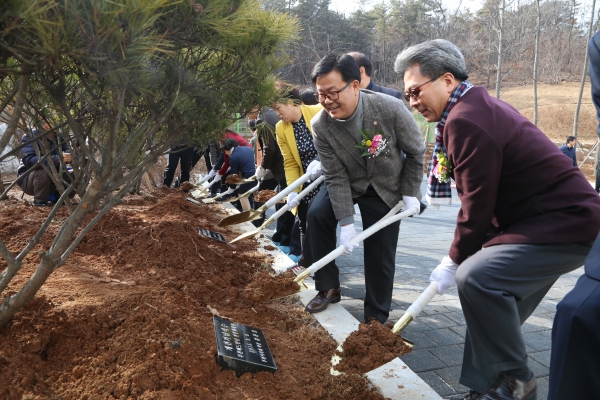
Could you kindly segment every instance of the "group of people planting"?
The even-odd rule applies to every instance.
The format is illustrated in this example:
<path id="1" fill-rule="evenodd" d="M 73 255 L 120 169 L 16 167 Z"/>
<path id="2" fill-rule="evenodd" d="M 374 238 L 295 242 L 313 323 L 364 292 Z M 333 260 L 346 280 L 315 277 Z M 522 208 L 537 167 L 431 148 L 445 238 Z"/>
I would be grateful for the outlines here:
<path id="1" fill-rule="evenodd" d="M 536 399 L 537 382 L 529 366 L 521 327 L 560 276 L 584 265 L 600 230 L 600 198 L 578 168 L 532 123 L 511 106 L 469 82 L 464 56 L 456 46 L 445 40 L 432 40 L 410 47 L 397 56 L 395 69 L 404 80 L 404 99 L 429 122 L 436 122 L 436 139 L 431 161 L 426 197 L 431 205 L 451 204 L 451 181 L 455 182 L 460 204 L 454 239 L 447 254 L 431 274 L 430 280 L 437 283 L 439 295 L 456 283 L 467 327 L 460 383 L 472 389 L 464 399 Z M 314 66 L 311 76 L 318 106 L 301 105 L 296 90 L 287 90 L 288 97 L 272 106 L 281 120 L 274 127 L 282 158 L 287 186 L 308 172 L 311 181 L 324 174 L 325 184 L 298 202 L 297 195 L 288 196 L 288 205 L 296 209 L 303 233 L 302 266 L 307 267 L 337 248 L 336 228 L 340 227 L 339 243 L 350 253 L 355 246 L 354 205 L 359 207 L 364 231 L 384 217 L 402 200 L 404 209 L 419 213 L 425 148 L 418 126 L 405 104 L 390 91 L 363 89 L 366 69 L 357 62 L 361 54 L 327 55 Z M 385 322 L 389 316 L 400 222 L 392 223 L 364 240 L 365 295 L 364 319 Z M 566 352 L 554 351 L 552 361 L 549 396 L 554 399 L 589 398 L 600 391 L 597 366 L 586 369 L 572 365 Z M 554 339 L 558 346 L 571 348 L 577 329 L 597 339 L 577 356 L 598 363 L 598 314 L 582 316 L 572 307 L 559 307 Z M 306 311 L 317 314 L 342 298 L 338 270 L 334 260 L 314 274 L 317 295 L 306 305 Z M 599 268 L 600 248 L 598 241 L 586 263 L 586 269 Z M 592 275 L 585 289 L 599 296 L 597 275 Z M 564 373 L 565 362 L 578 373 Z"/>
<path id="2" fill-rule="evenodd" d="M 430 280 L 437 283 L 439 294 L 456 284 L 467 327 L 460 383 L 472 389 L 464 399 L 536 399 L 537 382 L 529 366 L 521 327 L 560 276 L 585 264 L 586 272 L 572 293 L 559 304 L 553 331 L 553 346 L 550 375 L 550 400 L 596 398 L 599 392 L 600 333 L 600 198 L 577 167 L 531 122 L 510 105 L 469 82 L 465 59 L 453 43 L 439 39 L 416 44 L 396 56 L 395 70 L 404 81 L 405 93 L 376 85 L 371 79 L 371 64 L 362 53 L 328 54 L 315 65 L 310 76 L 315 87 L 307 94 L 280 81 L 281 98 L 268 107 L 248 113 L 249 123 L 256 135 L 251 144 L 229 130 L 219 143 L 220 159 L 210 166 L 208 186 L 220 188 L 226 172 L 248 178 L 255 175 L 262 189 L 280 190 L 307 176 L 306 182 L 286 197 L 291 211 L 278 218 L 275 241 L 288 248 L 300 266 L 308 267 L 334 250 L 338 243 L 337 230 L 340 226 L 339 243 L 350 253 L 356 247 L 355 204 L 359 207 L 364 231 L 386 216 L 401 202 L 403 211 L 422 212 L 421 189 L 426 149 L 419 129 L 406 103 L 436 126 L 435 145 L 430 162 L 426 200 L 435 207 L 451 203 L 453 180 L 460 202 L 454 238 L 447 255 L 431 273 Z M 365 298 L 364 321 L 387 321 L 391 303 L 400 220 L 377 231 L 364 241 Z M 333 260 L 314 274 L 317 295 L 306 305 L 307 312 L 318 313 L 342 299 L 338 267 Z M 597 33 L 590 43 L 593 100 L 600 111 L 600 40 Z M 254 184 L 224 186 L 230 195 L 248 191 Z M 324 182 L 302 197 L 298 193 L 323 174 Z M 251 197 L 238 208 L 245 210 L 256 206 Z M 172 166 L 165 172 L 165 184 L 170 185 Z M 436 230 L 434 212 L 430 229 Z M 23 181 L 36 185 L 35 177 Z"/>

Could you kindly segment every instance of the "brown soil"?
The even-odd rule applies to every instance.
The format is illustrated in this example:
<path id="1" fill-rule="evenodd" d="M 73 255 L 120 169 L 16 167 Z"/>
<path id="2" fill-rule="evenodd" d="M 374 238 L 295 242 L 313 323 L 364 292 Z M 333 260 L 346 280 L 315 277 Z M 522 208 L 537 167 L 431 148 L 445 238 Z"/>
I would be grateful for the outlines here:
<path id="1" fill-rule="evenodd" d="M 366 373 L 383 365 L 397 357 L 405 354 L 411 351 L 411 348 L 405 344 L 401 336 L 395 334 L 387 327 L 376 321 L 372 321 L 367 324 L 360 324 L 358 330 L 350 334 L 343 344 L 343 353 L 336 352 L 342 359 L 335 369 L 341 372 L 356 374 Z"/>
<path id="2" fill-rule="evenodd" d="M 180 189 L 183 190 L 190 190 L 194 188 L 194 185 L 187 181 L 185 182 L 184 182 L 180 185 Z"/>
<path id="3" fill-rule="evenodd" d="M 220 228 L 216 225 L 222 217 L 219 206 L 198 206 L 186 201 L 183 192 L 164 188 L 139 196 L 132 196 L 109 212 L 85 238 L 64 266 L 55 272 L 26 308 L 0 329 L 0 399 L 382 399 L 379 394 L 371 390 L 365 378 L 357 373 L 335 378 L 329 374 L 330 358 L 336 346 L 330 337 L 300 305 L 296 297 L 266 301 L 296 291 L 290 276 L 272 278 L 269 257 L 256 251 L 257 242 L 250 240 L 228 245 L 199 235 L 198 227 L 217 231 L 230 240 L 240 234 L 234 227 Z M 216 315 L 263 330 L 278 369 L 274 372 L 247 373 L 237 378 L 234 371 L 221 369 L 216 362 L 216 346 L 212 317 Z M 0 237 L 13 252 L 21 249 L 50 210 L 28 206 L 13 198 L 0 204 Z M 23 268 L 5 292 L 14 293 L 23 285 L 39 261 L 37 250 L 25 259 Z M 60 211 L 38 249 L 47 248 L 67 215 L 65 209 Z M 0 271 L 6 266 L 0 261 Z"/>
<path id="4" fill-rule="evenodd" d="M 254 201 L 262 203 L 265 203 L 278 194 L 277 193 L 276 191 L 270 190 L 266 189 L 268 190 L 263 190 L 259 192 L 254 195 Z"/>
<path id="5" fill-rule="evenodd" d="M 242 177 L 238 175 L 233 174 L 228 176 L 227 177 L 225 183 L 226 184 L 238 184 L 243 182 L 243 178 Z"/>

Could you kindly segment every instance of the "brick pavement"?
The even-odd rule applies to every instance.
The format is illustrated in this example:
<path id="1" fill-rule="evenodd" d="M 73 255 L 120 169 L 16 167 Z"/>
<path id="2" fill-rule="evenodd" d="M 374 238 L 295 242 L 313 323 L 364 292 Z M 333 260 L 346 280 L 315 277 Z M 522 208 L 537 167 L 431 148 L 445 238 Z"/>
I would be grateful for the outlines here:
<path id="1" fill-rule="evenodd" d="M 436 296 L 418 317 L 403 331 L 403 336 L 416 344 L 413 352 L 402 357 L 403 361 L 443 398 L 458 399 L 469 390 L 458 383 L 461 368 L 466 328 L 455 285 L 442 296 Z M 422 215 L 402 220 L 396 255 L 396 268 L 390 321 L 395 322 L 429 284 L 429 275 L 449 249 L 454 233 L 455 221 L 459 208 L 459 201 L 453 189 L 453 204 L 436 209 L 430 206 Z M 574 286 L 584 268 L 580 268 L 559 279 L 532 315 L 522 327 L 529 357 L 529 366 L 538 378 L 538 399 L 547 398 L 551 340 L 551 330 L 556 305 Z M 344 255 L 336 260 L 341 274 L 342 300 L 340 304 L 350 312 L 358 321 L 363 321 L 363 301 L 365 293 L 363 263 L 363 248 L 359 247 L 350 254 Z M 362 229 L 358 207 L 355 216 L 357 231 Z M 265 228 L 264 234 L 270 237 L 273 231 Z M 423 194 L 426 189 L 423 181 Z"/>

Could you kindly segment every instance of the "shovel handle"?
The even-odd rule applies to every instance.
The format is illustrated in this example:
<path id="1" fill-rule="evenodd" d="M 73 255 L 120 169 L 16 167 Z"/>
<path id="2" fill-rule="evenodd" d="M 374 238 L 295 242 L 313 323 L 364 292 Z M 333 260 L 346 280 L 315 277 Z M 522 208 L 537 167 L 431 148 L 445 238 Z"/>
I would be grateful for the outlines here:
<path id="1" fill-rule="evenodd" d="M 296 199 L 301 199 L 304 197 L 319 184 L 325 180 L 324 176 L 321 176 L 313 182 L 297 195 Z M 269 224 L 270 223 L 277 219 L 286 212 L 292 208 L 287 204 L 286 204 L 278 210 L 269 220 Z M 267 225 L 266 222 L 263 227 Z"/>
<path id="2" fill-rule="evenodd" d="M 264 204 L 261 208 L 268 209 L 276 204 L 286 196 L 306 182 L 310 178 L 310 174 L 306 173 L 292 183 L 279 193 Z"/>
<path id="3" fill-rule="evenodd" d="M 435 296 L 438 292 L 438 283 L 434 280 L 424 291 L 417 299 L 406 311 L 403 316 L 399 319 L 392 329 L 392 333 L 397 333 L 404 329 L 408 324 L 410 322 L 419 315 L 424 308 Z"/>
<path id="4" fill-rule="evenodd" d="M 392 216 L 388 216 L 396 207 L 399 209 L 404 205 L 399 203 L 385 216 L 376 223 L 350 240 L 350 244 L 357 244 L 364 240 L 383 228 L 403 218 L 419 212 L 419 209 L 415 207 Z M 321 259 L 314 263 L 295 279 L 296 282 L 300 281 L 304 279 L 338 257 L 345 253 L 345 246 L 340 246 Z"/>
<path id="5" fill-rule="evenodd" d="M 197 186 L 202 184 L 210 179 L 210 177 L 207 173 L 206 177 L 205 175 L 201 180 L 196 183 Z"/>

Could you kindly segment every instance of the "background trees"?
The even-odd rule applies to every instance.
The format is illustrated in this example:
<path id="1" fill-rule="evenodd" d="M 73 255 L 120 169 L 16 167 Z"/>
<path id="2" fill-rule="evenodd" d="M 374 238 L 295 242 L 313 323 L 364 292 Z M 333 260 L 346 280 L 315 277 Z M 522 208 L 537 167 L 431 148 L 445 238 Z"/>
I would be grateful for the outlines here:
<path id="1" fill-rule="evenodd" d="M 469 64 L 471 79 L 476 83 L 498 88 L 500 97 L 503 85 L 532 84 L 535 53 L 538 12 L 539 6 L 539 56 L 537 62 L 538 82 L 554 84 L 566 81 L 579 81 L 584 60 L 590 20 L 592 16 L 591 3 L 582 4 L 576 0 L 547 0 L 538 2 L 534 0 L 486 0 L 476 13 L 462 8 L 448 9 L 447 0 L 395 0 L 383 2 L 372 2 L 368 9 L 364 7 L 347 16 L 329 10 L 327 0 L 265 0 L 262 7 L 287 11 L 301 20 L 300 41 L 288 50 L 292 58 L 292 65 L 282 70 L 283 78 L 297 84 L 308 84 L 311 67 L 328 51 L 359 51 L 365 53 L 374 64 L 374 78 L 381 84 L 398 88 L 402 86 L 393 70 L 393 58 L 404 48 L 428 39 L 443 38 L 452 41 L 462 49 Z M 597 23 L 593 23 L 591 30 L 597 30 Z"/>

